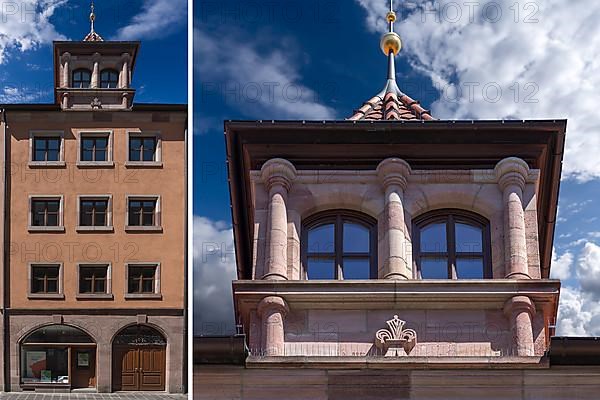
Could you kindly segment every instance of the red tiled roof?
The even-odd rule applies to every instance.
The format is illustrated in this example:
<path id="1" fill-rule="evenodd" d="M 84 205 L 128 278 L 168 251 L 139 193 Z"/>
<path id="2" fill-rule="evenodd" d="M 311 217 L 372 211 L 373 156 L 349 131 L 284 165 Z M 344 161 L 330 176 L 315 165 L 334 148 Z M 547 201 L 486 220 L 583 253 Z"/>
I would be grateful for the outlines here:
<path id="1" fill-rule="evenodd" d="M 394 91 L 386 91 L 385 93 L 381 93 L 364 103 L 362 107 L 355 111 L 354 113 L 348 120 L 354 121 L 359 120 L 434 120 L 429 111 L 425 109 L 416 101 L 401 92 L 397 93 Z"/>

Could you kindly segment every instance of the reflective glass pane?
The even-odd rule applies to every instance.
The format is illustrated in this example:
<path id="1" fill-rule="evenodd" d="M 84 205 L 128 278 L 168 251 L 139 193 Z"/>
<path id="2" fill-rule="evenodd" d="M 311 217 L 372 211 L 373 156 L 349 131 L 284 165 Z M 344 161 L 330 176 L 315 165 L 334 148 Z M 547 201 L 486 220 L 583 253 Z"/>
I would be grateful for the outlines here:
<path id="1" fill-rule="evenodd" d="M 369 253 L 370 235 L 369 229 L 359 224 L 346 222 L 343 227 L 343 251 L 346 253 Z"/>
<path id="2" fill-rule="evenodd" d="M 480 253 L 483 251 L 482 238 L 482 229 L 479 227 L 465 224 L 461 223 L 456 223 L 455 228 L 456 252 L 476 252 Z"/>
<path id="3" fill-rule="evenodd" d="M 370 279 L 370 261 L 368 258 L 362 259 L 349 259 L 347 258 L 343 260 L 343 280 L 362 279 Z"/>
<path id="4" fill-rule="evenodd" d="M 335 279 L 335 262 L 333 259 L 313 258 L 308 258 L 307 273 L 308 279 L 313 280 L 326 280 Z"/>
<path id="5" fill-rule="evenodd" d="M 431 224 L 421 229 L 420 236 L 420 246 L 421 252 L 447 252 L 446 223 L 437 223 L 435 224 Z"/>
<path id="6" fill-rule="evenodd" d="M 334 253 L 335 249 L 334 240 L 334 224 L 328 224 L 326 225 L 318 226 L 309 230 L 308 237 L 308 253 Z"/>
<path id="7" fill-rule="evenodd" d="M 55 213 L 59 211 L 60 202 L 52 200 L 47 202 L 47 206 L 48 212 L 50 212 Z"/>
<path id="8" fill-rule="evenodd" d="M 149 279 L 144 279 L 142 289 L 143 293 L 153 293 L 153 280 Z"/>
<path id="9" fill-rule="evenodd" d="M 85 279 L 85 277 L 81 277 L 83 278 L 80 281 L 80 293 L 90 293 L 91 291 L 91 282 L 89 279 Z"/>
<path id="10" fill-rule="evenodd" d="M 464 258 L 457 258 L 456 263 L 456 267 L 457 275 L 458 279 L 484 279 L 484 274 L 483 259 L 481 258 L 470 259 Z"/>
<path id="11" fill-rule="evenodd" d="M 48 140 L 48 149 L 51 150 L 59 150 L 60 148 L 60 138 L 51 138 L 46 140 Z"/>
<path id="12" fill-rule="evenodd" d="M 58 293 L 58 284 L 57 280 L 48 280 L 47 283 L 47 293 Z"/>
<path id="13" fill-rule="evenodd" d="M 421 260 L 421 275 L 422 279 L 448 279 L 448 263 L 446 258 L 431 258 L 423 257 Z"/>
<path id="14" fill-rule="evenodd" d="M 95 281 L 95 285 L 94 289 L 95 293 L 104 293 L 105 291 L 105 280 L 100 279 L 96 279 Z"/>

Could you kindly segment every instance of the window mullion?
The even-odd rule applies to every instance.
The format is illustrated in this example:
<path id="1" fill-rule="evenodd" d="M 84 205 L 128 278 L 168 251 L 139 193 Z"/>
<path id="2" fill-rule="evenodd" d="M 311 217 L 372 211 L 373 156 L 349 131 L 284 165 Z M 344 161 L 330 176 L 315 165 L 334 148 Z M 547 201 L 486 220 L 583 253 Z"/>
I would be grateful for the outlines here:
<path id="1" fill-rule="evenodd" d="M 450 279 L 457 279 L 456 266 L 456 259 L 455 230 L 454 218 L 451 214 L 448 219 L 447 226 L 447 235 L 448 267 L 448 275 Z"/>
<path id="2" fill-rule="evenodd" d="M 343 230 L 342 232 L 343 226 L 342 219 L 340 215 L 336 216 L 335 230 L 334 235 L 335 233 L 336 263 L 336 279 L 343 279 Z"/>

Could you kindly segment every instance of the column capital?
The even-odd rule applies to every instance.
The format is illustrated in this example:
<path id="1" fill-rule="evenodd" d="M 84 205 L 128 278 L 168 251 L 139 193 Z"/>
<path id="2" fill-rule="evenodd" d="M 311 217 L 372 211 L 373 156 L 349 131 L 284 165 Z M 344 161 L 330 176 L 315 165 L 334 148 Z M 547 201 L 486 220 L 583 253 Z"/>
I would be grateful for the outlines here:
<path id="1" fill-rule="evenodd" d="M 499 161 L 495 167 L 496 176 L 498 180 L 498 184 L 502 191 L 511 185 L 515 185 L 519 187 L 523 190 L 525 186 L 526 180 L 529 173 L 529 165 L 523 160 L 516 157 L 509 157 Z"/>
<path id="2" fill-rule="evenodd" d="M 518 295 L 507 300 L 504 305 L 504 311 L 505 315 L 510 316 L 514 312 L 519 312 L 524 311 L 528 312 L 531 316 L 535 315 L 536 311 L 535 304 L 528 296 Z"/>
<path id="3" fill-rule="evenodd" d="M 291 162 L 281 158 L 273 158 L 264 163 L 261 169 L 261 177 L 269 192 L 274 186 L 281 185 L 287 193 L 290 189 L 297 175 L 297 171 Z"/>
<path id="4" fill-rule="evenodd" d="M 398 185 L 404 190 L 406 190 L 408 179 L 411 173 L 411 167 L 407 162 L 399 158 L 387 158 L 380 162 L 376 170 L 379 179 L 385 190 L 392 185 Z"/>
<path id="5" fill-rule="evenodd" d="M 62 53 L 61 57 L 61 61 L 64 62 L 69 61 L 71 57 L 71 54 L 69 52 L 65 52 L 63 53 Z"/>
<path id="6" fill-rule="evenodd" d="M 98 62 L 100 60 L 101 56 L 102 55 L 98 52 L 95 52 L 94 54 L 93 52 L 92 59 L 94 62 Z"/>
<path id="7" fill-rule="evenodd" d="M 130 58 L 131 57 L 129 53 L 126 52 L 121 54 L 121 61 L 125 62 L 129 62 Z"/>
<path id="8" fill-rule="evenodd" d="M 275 310 L 279 312 L 284 316 L 289 312 L 289 308 L 285 300 L 278 296 L 269 296 L 264 298 L 260 301 L 258 305 L 257 310 L 258 315 L 262 318 L 268 310 Z"/>

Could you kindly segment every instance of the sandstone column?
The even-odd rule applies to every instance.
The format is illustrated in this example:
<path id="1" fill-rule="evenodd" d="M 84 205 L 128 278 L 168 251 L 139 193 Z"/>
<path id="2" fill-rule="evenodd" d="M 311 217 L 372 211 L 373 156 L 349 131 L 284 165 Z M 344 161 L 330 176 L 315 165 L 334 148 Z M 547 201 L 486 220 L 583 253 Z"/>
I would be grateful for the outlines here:
<path id="1" fill-rule="evenodd" d="M 129 77 L 129 65 L 130 55 L 127 53 L 123 53 L 121 57 L 122 59 L 122 69 L 120 75 L 120 80 L 119 87 L 122 88 L 127 88 L 130 86 Z"/>
<path id="2" fill-rule="evenodd" d="M 261 341 L 262 349 L 265 356 L 271 356 L 284 355 L 285 338 L 284 325 L 284 320 L 289 310 L 288 306 L 283 298 L 275 296 L 270 296 L 262 299 L 258 306 L 257 310 L 262 322 Z"/>
<path id="3" fill-rule="evenodd" d="M 503 193 L 504 209 L 504 216 L 505 258 L 507 261 L 505 269 L 506 278 L 519 279 L 530 279 L 528 271 L 526 236 L 523 203 L 523 192 L 528 174 L 529 168 L 526 162 L 519 158 L 512 157 L 501 160 L 495 168 L 498 179 L 498 184 Z"/>
<path id="4" fill-rule="evenodd" d="M 71 56 L 69 52 L 66 52 L 62 54 L 63 71 L 62 78 L 62 83 L 61 87 L 66 88 L 70 87 L 70 60 Z"/>
<path id="5" fill-rule="evenodd" d="M 510 322 L 512 335 L 512 344 L 516 348 L 518 356 L 534 356 L 533 317 L 535 314 L 535 305 L 529 297 L 525 296 L 515 296 L 507 301 L 504 307 L 504 311 Z"/>
<path id="6" fill-rule="evenodd" d="M 403 160 L 398 158 L 389 158 L 382 161 L 377 168 L 377 174 L 385 192 L 385 201 L 384 224 L 386 245 L 388 252 L 384 254 L 383 275 L 380 272 L 380 277 L 387 279 L 411 279 L 412 275 L 410 262 L 407 258 L 403 200 L 404 192 L 407 186 L 407 181 L 411 171 L 410 165 Z"/>
<path id="7" fill-rule="evenodd" d="M 92 58 L 93 62 L 93 69 L 91 79 L 91 88 L 98 88 L 100 85 L 100 77 L 99 62 L 101 57 L 99 53 L 94 53 Z"/>
<path id="8" fill-rule="evenodd" d="M 296 176 L 296 169 L 289 161 L 282 159 L 271 159 L 264 164 L 261 170 L 261 176 L 264 183 L 269 194 L 267 238 L 266 236 L 267 246 L 265 261 L 266 263 L 265 275 L 261 279 L 280 280 L 288 280 L 287 271 L 288 267 L 287 262 L 287 227 L 288 223 L 287 216 L 287 205 L 286 207 L 288 193 Z"/>

